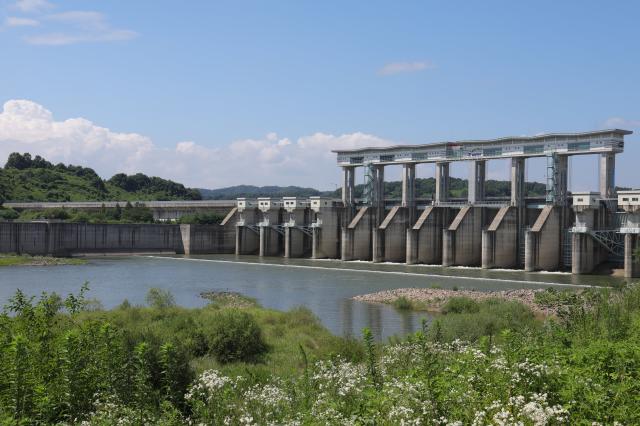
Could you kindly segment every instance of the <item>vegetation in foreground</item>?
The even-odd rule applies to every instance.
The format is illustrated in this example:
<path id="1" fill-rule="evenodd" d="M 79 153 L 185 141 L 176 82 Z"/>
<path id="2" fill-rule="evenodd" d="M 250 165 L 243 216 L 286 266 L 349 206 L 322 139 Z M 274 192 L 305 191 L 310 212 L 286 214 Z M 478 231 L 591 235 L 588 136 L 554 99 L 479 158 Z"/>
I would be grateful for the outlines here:
<path id="1" fill-rule="evenodd" d="M 85 264 L 87 260 L 75 258 L 67 258 L 44 256 L 16 255 L 17 254 L 0 254 L 0 267 L 5 266 L 40 266 L 63 265 L 76 265 Z"/>
<path id="2" fill-rule="evenodd" d="M 176 307 L 170 294 L 157 289 L 150 292 L 147 307 L 134 307 L 127 303 L 111 311 L 87 311 L 83 293 L 65 298 L 45 294 L 37 303 L 18 292 L 0 318 L 0 417 L 5 423 L 130 424 L 432 424 L 436 425 L 489 424 L 639 424 L 640 381 L 640 286 L 616 290 L 585 292 L 576 297 L 555 293 L 545 300 L 564 304 L 558 316 L 542 322 L 529 314 L 515 320 L 526 308 L 515 308 L 512 302 L 496 301 L 492 312 L 463 300 L 452 302 L 446 313 L 410 337 L 383 346 L 375 343 L 370 332 L 365 329 L 363 343 L 331 336 L 306 309 L 284 313 L 263 309 L 248 301 L 243 308 L 225 306 L 225 297 L 214 297 L 214 303 L 202 309 L 184 309 Z M 461 330 L 472 326 L 479 330 L 465 342 L 459 339 Z M 478 314 L 488 319 L 478 322 Z"/>

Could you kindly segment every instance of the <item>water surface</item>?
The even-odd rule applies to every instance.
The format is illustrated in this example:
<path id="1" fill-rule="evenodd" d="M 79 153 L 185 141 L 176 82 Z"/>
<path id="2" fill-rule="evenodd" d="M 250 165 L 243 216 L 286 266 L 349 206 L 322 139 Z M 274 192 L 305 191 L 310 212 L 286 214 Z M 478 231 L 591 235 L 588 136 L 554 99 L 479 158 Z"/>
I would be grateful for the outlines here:
<path id="1" fill-rule="evenodd" d="M 419 328 L 423 316 L 430 320 L 429 314 L 400 312 L 388 305 L 370 304 L 352 300 L 352 296 L 388 289 L 410 287 L 431 287 L 476 289 L 481 291 L 558 286 L 570 288 L 576 286 L 617 284 L 620 280 L 608 277 L 588 276 L 576 276 L 568 274 L 528 273 L 520 271 L 489 271 L 476 268 L 444 268 L 436 266 L 394 264 L 373 264 L 366 262 L 347 262 L 323 260 L 269 258 L 262 259 L 254 256 L 209 255 L 188 257 L 166 256 L 99 257 L 89 259 L 88 264 L 41 267 L 5 267 L 0 270 L 0 303 L 5 304 L 18 288 L 30 295 L 39 295 L 42 291 L 57 292 L 63 295 L 78 291 L 83 282 L 88 281 L 90 285 L 89 297 L 99 299 L 106 308 L 115 307 L 125 299 L 134 304 L 144 304 L 148 288 L 155 287 L 171 290 L 178 304 L 187 307 L 201 307 L 207 302 L 198 295 L 203 291 L 218 290 L 236 291 L 257 299 L 264 307 L 285 310 L 301 305 L 310 308 L 333 333 L 341 335 L 360 335 L 363 327 L 369 327 L 379 339 L 406 334 Z"/>

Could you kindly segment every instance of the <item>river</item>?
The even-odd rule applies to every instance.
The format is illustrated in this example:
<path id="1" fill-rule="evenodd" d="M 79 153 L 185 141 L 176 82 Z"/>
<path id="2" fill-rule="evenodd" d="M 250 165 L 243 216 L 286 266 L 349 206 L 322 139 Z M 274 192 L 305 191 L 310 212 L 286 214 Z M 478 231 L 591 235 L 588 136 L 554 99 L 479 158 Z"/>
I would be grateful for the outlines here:
<path id="1" fill-rule="evenodd" d="M 200 307 L 207 303 L 199 295 L 203 291 L 218 290 L 235 291 L 254 298 L 265 307 L 281 310 L 287 310 L 297 306 L 306 306 L 315 313 L 326 327 L 338 335 L 360 335 L 363 327 L 369 327 L 379 340 L 395 335 L 404 335 L 419 328 L 423 317 L 430 318 L 427 313 L 401 312 L 390 306 L 352 301 L 352 296 L 393 288 L 438 286 L 445 288 L 476 289 L 482 291 L 521 288 L 543 288 L 551 286 L 566 288 L 594 285 L 612 285 L 622 281 L 610 277 L 548 273 L 525 273 L 520 271 L 483 270 L 476 268 L 444 268 L 436 266 L 391 264 L 373 264 L 366 262 L 345 262 L 325 260 L 267 258 L 263 259 L 253 256 L 210 255 L 189 257 L 169 256 L 90 257 L 85 265 L 2 267 L 0 271 L 0 303 L 4 305 L 18 288 L 30 295 L 37 295 L 44 291 L 56 292 L 62 295 L 78 291 L 83 282 L 88 281 L 90 289 L 88 297 L 96 298 L 107 308 L 115 307 L 125 299 L 134 304 L 143 304 L 148 288 L 155 287 L 171 290 L 179 306 Z"/>

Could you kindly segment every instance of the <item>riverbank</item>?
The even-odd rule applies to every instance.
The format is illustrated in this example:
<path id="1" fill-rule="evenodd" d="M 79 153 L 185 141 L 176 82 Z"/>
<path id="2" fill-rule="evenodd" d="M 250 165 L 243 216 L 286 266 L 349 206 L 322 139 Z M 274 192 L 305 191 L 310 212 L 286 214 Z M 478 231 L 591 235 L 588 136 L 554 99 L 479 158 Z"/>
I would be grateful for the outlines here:
<path id="1" fill-rule="evenodd" d="M 44 266 L 67 265 L 82 265 L 87 263 L 85 259 L 55 257 L 45 256 L 15 255 L 0 255 L 0 267 L 7 266 Z"/>
<path id="2" fill-rule="evenodd" d="M 540 289 L 518 289 L 499 291 L 490 291 L 486 292 L 470 290 L 454 290 L 435 288 L 402 288 L 382 291 L 353 297 L 354 300 L 371 303 L 378 303 L 391 304 L 402 309 L 424 310 L 429 312 L 440 313 L 450 299 L 462 297 L 477 301 L 492 299 L 497 299 L 521 303 L 537 314 L 544 315 L 552 315 L 556 313 L 556 308 L 552 306 L 542 305 L 536 302 L 536 295 L 544 291 Z"/>

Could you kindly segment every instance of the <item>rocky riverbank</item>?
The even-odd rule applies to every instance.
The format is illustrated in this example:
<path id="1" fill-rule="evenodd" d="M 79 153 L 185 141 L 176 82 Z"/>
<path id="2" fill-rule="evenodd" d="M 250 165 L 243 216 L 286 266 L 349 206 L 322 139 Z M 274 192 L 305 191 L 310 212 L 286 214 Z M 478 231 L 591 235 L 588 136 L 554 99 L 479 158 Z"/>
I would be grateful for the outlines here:
<path id="1" fill-rule="evenodd" d="M 477 301 L 495 298 L 522 303 L 536 313 L 544 315 L 550 315 L 555 314 L 555 308 L 548 306 L 542 306 L 536 303 L 536 294 L 543 291 L 538 289 L 521 289 L 485 292 L 469 290 L 455 290 L 428 288 L 401 288 L 399 289 L 387 290 L 353 297 L 354 300 L 376 303 L 396 304 L 399 300 L 409 302 L 409 308 L 434 312 L 440 312 L 448 300 L 454 297 L 465 297 Z"/>

